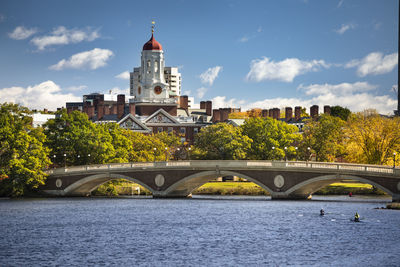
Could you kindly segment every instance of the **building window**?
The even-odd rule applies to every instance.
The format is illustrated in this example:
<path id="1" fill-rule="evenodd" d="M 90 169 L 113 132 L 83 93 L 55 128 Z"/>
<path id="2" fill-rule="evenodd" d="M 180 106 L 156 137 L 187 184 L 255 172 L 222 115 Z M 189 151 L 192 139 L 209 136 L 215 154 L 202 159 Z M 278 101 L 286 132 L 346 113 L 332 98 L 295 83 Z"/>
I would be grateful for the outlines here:
<path id="1" fill-rule="evenodd" d="M 155 72 L 158 72 L 158 64 L 159 66 L 158 61 L 155 61 L 155 65 L 154 68 Z"/>
<path id="2" fill-rule="evenodd" d="M 185 127 L 181 127 L 180 130 L 181 135 L 182 134 L 186 134 L 186 128 Z"/>
<path id="3" fill-rule="evenodd" d="M 168 134 L 172 134 L 173 132 L 173 127 L 168 127 Z"/>
<path id="4" fill-rule="evenodd" d="M 159 133 L 163 132 L 163 127 L 158 127 L 157 132 Z"/>
<path id="5" fill-rule="evenodd" d="M 195 134 L 199 133 L 198 132 L 198 128 L 193 128 L 194 135 Z"/>

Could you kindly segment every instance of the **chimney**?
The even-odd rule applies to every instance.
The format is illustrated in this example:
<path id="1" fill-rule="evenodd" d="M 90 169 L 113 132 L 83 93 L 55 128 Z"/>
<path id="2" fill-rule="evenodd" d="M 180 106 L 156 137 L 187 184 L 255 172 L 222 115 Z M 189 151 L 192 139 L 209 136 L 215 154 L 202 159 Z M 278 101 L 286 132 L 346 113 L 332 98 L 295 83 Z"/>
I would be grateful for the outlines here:
<path id="1" fill-rule="evenodd" d="M 268 109 L 263 109 L 262 112 L 262 117 L 265 117 L 263 118 L 268 117 Z"/>
<path id="2" fill-rule="evenodd" d="M 301 108 L 300 106 L 296 106 L 295 109 L 295 120 L 298 121 L 301 119 Z"/>
<path id="3" fill-rule="evenodd" d="M 315 105 L 311 106 L 310 110 L 310 114 L 311 118 L 316 119 L 318 118 L 319 111 L 319 107 L 318 105 Z"/>
<path id="4" fill-rule="evenodd" d="M 95 109 L 94 106 L 88 106 L 87 109 L 87 114 L 89 118 L 89 119 L 93 118 L 95 113 Z"/>
<path id="5" fill-rule="evenodd" d="M 200 104 L 200 109 L 206 109 L 206 102 L 205 101 L 201 101 Z"/>
<path id="6" fill-rule="evenodd" d="M 180 108 L 182 108 L 186 110 L 188 109 L 188 96 L 186 95 L 182 96 L 180 96 L 179 99 Z"/>
<path id="7" fill-rule="evenodd" d="M 274 119 L 279 120 L 280 118 L 280 109 L 278 108 L 273 108 L 273 114 L 272 114 Z"/>
<path id="8" fill-rule="evenodd" d="M 331 109 L 329 105 L 325 105 L 324 108 L 324 114 L 330 115 L 331 113 Z"/>
<path id="9" fill-rule="evenodd" d="M 220 118 L 222 122 L 227 121 L 229 118 L 230 109 L 228 108 L 223 108 L 225 109 L 220 109 Z"/>
<path id="10" fill-rule="evenodd" d="M 206 101 L 205 104 L 206 114 L 207 116 L 211 116 L 212 114 L 212 101 Z"/>
<path id="11" fill-rule="evenodd" d="M 293 111 L 291 107 L 286 107 L 285 110 L 285 121 L 287 122 L 291 120 L 293 115 Z"/>
<path id="12" fill-rule="evenodd" d="M 212 121 L 213 123 L 220 122 L 221 120 L 221 114 L 220 110 L 216 109 L 214 109 L 213 112 Z"/>
<path id="13" fill-rule="evenodd" d="M 129 103 L 129 113 L 134 116 L 135 116 L 135 103 Z"/>
<path id="14" fill-rule="evenodd" d="M 268 113 L 268 117 L 271 117 L 272 119 L 273 115 L 273 109 L 270 109 Z"/>
<path id="15" fill-rule="evenodd" d="M 103 102 L 100 102 L 97 107 L 97 120 L 101 120 L 103 118 L 104 114 L 104 106 Z"/>

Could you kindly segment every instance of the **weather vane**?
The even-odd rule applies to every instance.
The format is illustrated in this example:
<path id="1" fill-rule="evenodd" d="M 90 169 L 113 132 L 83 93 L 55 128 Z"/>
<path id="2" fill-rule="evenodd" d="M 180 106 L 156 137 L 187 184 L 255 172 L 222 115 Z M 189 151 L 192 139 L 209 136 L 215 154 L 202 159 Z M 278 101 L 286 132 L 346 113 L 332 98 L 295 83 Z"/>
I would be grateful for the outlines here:
<path id="1" fill-rule="evenodd" d="M 155 22 L 156 21 L 152 20 L 152 35 L 154 32 Z"/>

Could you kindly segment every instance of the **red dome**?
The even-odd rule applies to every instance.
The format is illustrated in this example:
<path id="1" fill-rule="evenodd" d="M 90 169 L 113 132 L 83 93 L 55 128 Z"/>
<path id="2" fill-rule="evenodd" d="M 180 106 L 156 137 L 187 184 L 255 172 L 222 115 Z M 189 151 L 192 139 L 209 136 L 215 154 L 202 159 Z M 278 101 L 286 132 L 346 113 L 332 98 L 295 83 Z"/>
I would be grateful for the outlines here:
<path id="1" fill-rule="evenodd" d="M 154 39 L 153 34 L 152 35 L 152 36 L 150 40 L 144 44 L 143 49 L 144 50 L 162 50 L 162 45 Z"/>

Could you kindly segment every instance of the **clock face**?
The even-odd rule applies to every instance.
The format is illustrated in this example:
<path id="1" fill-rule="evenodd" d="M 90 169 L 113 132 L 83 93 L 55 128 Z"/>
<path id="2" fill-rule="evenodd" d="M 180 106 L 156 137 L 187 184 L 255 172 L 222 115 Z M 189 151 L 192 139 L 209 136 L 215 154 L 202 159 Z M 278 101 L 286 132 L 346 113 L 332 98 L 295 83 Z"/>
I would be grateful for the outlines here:
<path id="1" fill-rule="evenodd" d="M 162 89 L 160 86 L 156 86 L 155 88 L 154 86 L 154 90 L 155 94 L 159 95 L 160 93 L 161 95 Z"/>

